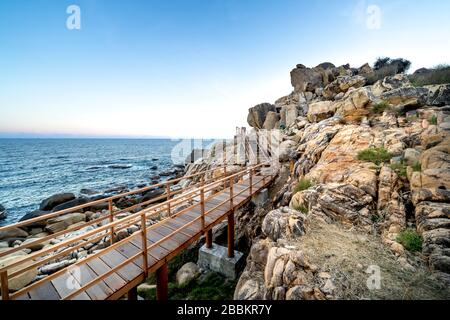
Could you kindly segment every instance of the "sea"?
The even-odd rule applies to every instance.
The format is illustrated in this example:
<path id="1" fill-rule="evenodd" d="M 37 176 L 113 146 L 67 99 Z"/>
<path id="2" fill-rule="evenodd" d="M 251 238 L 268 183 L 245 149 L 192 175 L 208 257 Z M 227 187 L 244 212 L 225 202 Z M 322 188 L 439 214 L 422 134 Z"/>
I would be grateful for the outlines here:
<path id="1" fill-rule="evenodd" d="M 200 143 L 205 149 L 212 141 L 206 140 L 188 142 L 179 140 L 165 139 L 15 139 L 0 139 L 0 202 L 7 210 L 7 218 L 0 221 L 0 226 L 16 222 L 26 213 L 38 209 L 41 201 L 54 194 L 64 192 L 70 192 L 80 195 L 80 190 L 84 188 L 102 191 L 119 186 L 125 185 L 129 188 L 134 188 L 139 185 L 151 185 L 151 177 L 157 175 L 163 171 L 172 169 L 174 165 L 183 163 L 186 155 L 190 152 L 189 145 L 198 147 Z M 183 142 L 183 148 L 179 147 Z"/>

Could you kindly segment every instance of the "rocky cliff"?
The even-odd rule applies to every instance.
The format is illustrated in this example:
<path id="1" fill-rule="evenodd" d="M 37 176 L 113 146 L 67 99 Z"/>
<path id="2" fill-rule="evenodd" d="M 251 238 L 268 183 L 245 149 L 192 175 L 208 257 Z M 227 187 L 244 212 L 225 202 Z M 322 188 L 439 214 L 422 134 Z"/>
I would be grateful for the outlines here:
<path id="1" fill-rule="evenodd" d="M 281 130 L 280 160 L 286 177 L 274 192 L 272 207 L 259 214 L 261 233 L 253 239 L 246 266 L 235 291 L 235 299 L 330 299 L 363 298 L 386 299 L 399 298 L 449 298 L 450 266 L 450 84 L 429 85 L 421 87 L 412 85 L 409 76 L 395 72 L 374 82 L 379 73 L 367 64 L 359 68 L 352 68 L 348 65 L 337 67 L 330 63 L 324 63 L 314 68 L 299 65 L 290 73 L 294 92 L 271 103 L 260 104 L 249 110 L 248 124 L 256 129 Z M 377 282 L 373 269 L 379 273 L 380 284 L 371 287 L 369 281 Z"/>

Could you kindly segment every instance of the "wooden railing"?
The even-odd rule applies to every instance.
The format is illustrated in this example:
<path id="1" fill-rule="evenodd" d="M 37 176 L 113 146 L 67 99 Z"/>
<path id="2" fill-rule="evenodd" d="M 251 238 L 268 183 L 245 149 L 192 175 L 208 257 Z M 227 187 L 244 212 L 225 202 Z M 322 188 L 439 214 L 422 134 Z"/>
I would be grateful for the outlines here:
<path id="1" fill-rule="evenodd" d="M 1 228 L 0 230 L 8 230 L 72 212 L 98 204 L 108 202 L 109 206 L 109 214 L 103 216 L 77 227 L 67 229 L 36 240 L 1 253 L 0 257 L 8 255 L 19 250 L 45 242 L 67 233 L 82 229 L 105 220 L 110 219 L 107 224 L 60 242 L 51 246 L 29 254 L 0 268 L 0 278 L 2 296 L 3 300 L 14 299 L 46 282 L 50 281 L 68 270 L 68 267 L 58 271 L 14 293 L 10 294 L 8 287 L 8 280 L 59 258 L 67 256 L 76 250 L 89 244 L 95 244 L 109 235 L 110 239 L 110 245 L 96 253 L 91 254 L 70 266 L 69 270 L 98 257 L 139 236 L 142 240 L 142 250 L 107 272 L 94 279 L 67 296 L 63 299 L 71 299 L 136 259 L 143 255 L 142 268 L 146 276 L 149 267 L 147 258 L 148 251 L 166 240 L 172 235 L 188 227 L 201 220 L 202 231 L 206 233 L 204 217 L 230 200 L 230 207 L 233 208 L 233 200 L 248 189 L 252 195 L 252 177 L 267 164 L 258 164 L 226 177 L 226 165 L 223 169 L 225 177 L 205 180 L 206 174 L 215 170 L 216 168 L 133 191 L 117 195 L 58 212 L 53 213 Z M 148 247 L 147 242 L 147 235 L 163 221 L 173 218 L 187 211 L 189 207 L 181 210 L 176 213 L 171 212 L 172 208 L 186 204 L 191 204 L 196 201 L 201 206 L 201 215 Z M 166 194 L 145 203 L 141 203 L 132 207 L 142 206 L 165 198 L 164 202 L 153 205 L 119 220 L 114 221 L 114 216 L 121 212 L 125 212 L 125 209 L 115 212 L 111 209 L 114 200 L 125 196 L 144 192 L 162 186 L 166 186 Z M 230 187 L 230 198 L 224 201 L 213 208 L 206 211 L 204 203 L 219 189 L 224 189 Z M 186 179 L 190 179 L 201 176 L 200 182 L 185 189 L 169 192 L 170 184 Z M 141 231 L 132 234 L 124 239 L 114 243 L 114 234 L 132 225 L 137 225 Z M 233 193 L 233 186 L 235 182 L 247 175 L 249 176 L 250 183 L 248 187 L 236 194 Z M 160 215 L 164 212 L 168 213 L 160 222 L 147 227 L 147 221 L 156 215 Z"/>

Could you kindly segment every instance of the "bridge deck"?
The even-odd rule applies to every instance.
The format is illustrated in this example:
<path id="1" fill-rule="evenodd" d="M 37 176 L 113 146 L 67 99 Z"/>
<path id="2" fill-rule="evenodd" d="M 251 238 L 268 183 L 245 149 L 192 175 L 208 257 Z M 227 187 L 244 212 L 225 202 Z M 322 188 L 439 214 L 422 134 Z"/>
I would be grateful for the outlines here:
<path id="1" fill-rule="evenodd" d="M 249 189 L 249 179 L 243 180 L 233 185 L 233 208 L 230 201 L 220 204 L 226 200 L 231 200 L 229 187 L 207 198 L 204 203 L 205 211 L 213 210 L 206 214 L 204 228 L 200 218 L 193 223 L 195 219 L 201 217 L 201 203 L 196 204 L 175 215 L 147 228 L 147 263 L 148 269 L 144 270 L 144 256 L 143 239 L 138 232 L 121 241 L 111 250 L 106 249 L 93 259 L 80 260 L 76 268 L 71 267 L 55 277 L 49 277 L 49 281 L 44 281 L 15 298 L 25 300 L 50 300 L 71 299 L 94 300 L 117 299 L 146 279 L 146 273 L 154 272 L 194 241 L 198 239 L 207 231 L 227 217 L 235 209 L 245 204 L 251 197 L 272 181 L 271 176 L 265 176 L 261 174 L 253 176 L 252 182 L 252 195 Z M 74 292 L 94 280 L 101 278 L 100 280 L 74 296 Z M 106 272 L 110 272 L 109 276 L 104 276 Z"/>

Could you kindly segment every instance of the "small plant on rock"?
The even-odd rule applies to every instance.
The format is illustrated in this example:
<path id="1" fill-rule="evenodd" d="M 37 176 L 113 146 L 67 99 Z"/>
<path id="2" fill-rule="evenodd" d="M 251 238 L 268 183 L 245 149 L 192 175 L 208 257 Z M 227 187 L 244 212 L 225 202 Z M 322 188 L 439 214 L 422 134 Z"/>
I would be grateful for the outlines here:
<path id="1" fill-rule="evenodd" d="M 385 111 L 390 109 L 390 105 L 386 101 L 382 101 L 382 102 L 377 103 L 372 106 L 371 113 L 374 114 L 383 114 Z"/>
<path id="2" fill-rule="evenodd" d="M 308 214 L 309 212 L 308 208 L 303 205 L 297 205 L 299 206 L 295 206 L 294 209 L 295 210 L 301 212 L 305 214 Z"/>
<path id="3" fill-rule="evenodd" d="M 396 240 L 405 247 L 408 251 L 413 252 L 421 251 L 422 249 L 423 240 L 422 236 L 418 234 L 416 230 L 412 229 L 408 229 L 404 230 L 398 235 Z"/>
<path id="4" fill-rule="evenodd" d="M 436 115 L 434 115 L 427 121 L 432 125 L 437 125 L 438 123 L 437 124 L 437 119 Z"/>
<path id="5" fill-rule="evenodd" d="M 391 160 L 392 156 L 386 149 L 382 147 L 378 148 L 372 147 L 373 148 L 366 149 L 359 152 L 357 158 L 361 161 L 371 162 L 377 165 L 378 166 L 383 163 L 390 161 Z"/>
<path id="6" fill-rule="evenodd" d="M 301 179 L 297 184 L 294 189 L 293 194 L 295 194 L 302 191 L 306 190 L 313 186 L 312 182 L 310 180 L 306 179 Z"/>
<path id="7" fill-rule="evenodd" d="M 412 165 L 413 172 L 420 172 L 422 171 L 421 167 L 421 163 L 417 161 Z"/>
<path id="8" fill-rule="evenodd" d="M 404 163 L 403 161 L 399 163 L 397 163 L 391 164 L 390 167 L 392 170 L 396 172 L 398 176 L 403 177 L 407 177 L 407 167 Z"/>

